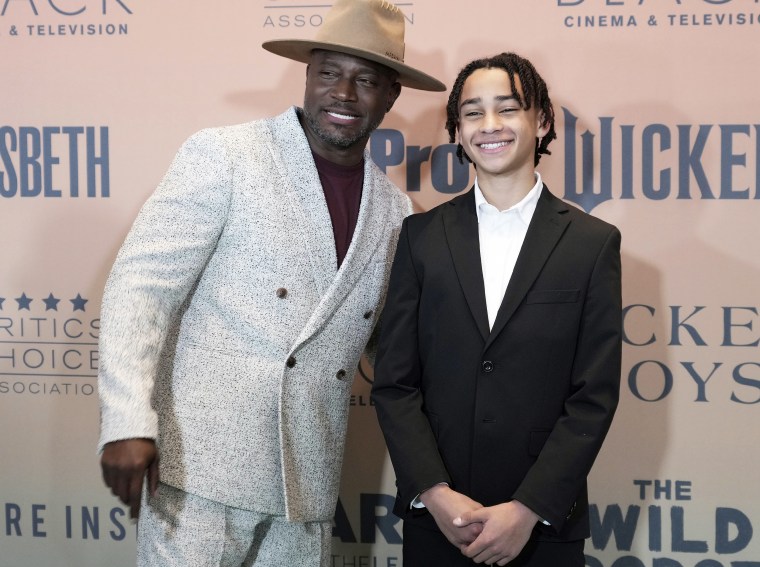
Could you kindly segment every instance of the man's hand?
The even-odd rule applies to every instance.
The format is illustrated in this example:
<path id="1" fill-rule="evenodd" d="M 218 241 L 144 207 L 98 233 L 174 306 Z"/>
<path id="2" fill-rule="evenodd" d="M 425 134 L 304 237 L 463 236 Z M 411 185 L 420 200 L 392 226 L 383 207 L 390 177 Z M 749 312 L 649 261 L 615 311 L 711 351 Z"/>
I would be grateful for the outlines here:
<path id="1" fill-rule="evenodd" d="M 433 516 L 440 530 L 451 543 L 460 549 L 475 541 L 482 529 L 482 524 L 474 521 L 460 527 L 454 525 L 454 519 L 465 514 L 478 509 L 482 509 L 482 505 L 466 496 L 453 490 L 446 485 L 437 485 L 423 492 L 419 498 Z"/>
<path id="2" fill-rule="evenodd" d="M 482 525 L 482 531 L 475 541 L 469 545 L 460 547 L 463 554 L 472 559 L 477 563 L 504 566 L 517 557 L 527 542 L 535 525 L 541 519 L 533 511 L 518 501 L 511 502 L 467 512 L 452 520 L 456 527 L 466 527 L 474 522 Z"/>
<path id="3" fill-rule="evenodd" d="M 159 460 L 155 442 L 150 439 L 126 439 L 105 444 L 101 459 L 102 472 L 105 483 L 111 490 L 125 505 L 129 506 L 131 518 L 138 519 L 144 477 L 147 472 L 148 488 L 151 495 L 155 496 L 158 486 L 159 479 L 158 464 Z"/>

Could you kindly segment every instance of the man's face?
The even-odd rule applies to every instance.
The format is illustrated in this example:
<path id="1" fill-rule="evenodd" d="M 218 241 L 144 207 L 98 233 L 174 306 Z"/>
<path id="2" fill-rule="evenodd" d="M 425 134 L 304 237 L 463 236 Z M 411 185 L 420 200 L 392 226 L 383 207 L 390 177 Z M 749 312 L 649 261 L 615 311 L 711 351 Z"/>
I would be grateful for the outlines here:
<path id="1" fill-rule="evenodd" d="M 476 69 L 465 81 L 460 99 L 458 132 L 461 143 L 466 153 L 476 165 L 479 177 L 515 175 L 519 177 L 533 174 L 536 139 L 547 134 L 548 126 L 540 124 L 541 118 L 534 104 L 529 111 L 522 108 L 512 92 L 508 74 L 501 68 Z M 524 99 L 519 77 L 514 77 L 520 96 Z"/>
<path id="2" fill-rule="evenodd" d="M 372 131 L 377 128 L 399 95 L 401 86 L 396 81 L 395 73 L 387 67 L 358 57 L 331 51 L 315 50 L 308 68 L 304 102 L 305 130 L 314 150 L 323 155 L 323 151 L 330 152 L 357 148 L 362 151 Z"/>

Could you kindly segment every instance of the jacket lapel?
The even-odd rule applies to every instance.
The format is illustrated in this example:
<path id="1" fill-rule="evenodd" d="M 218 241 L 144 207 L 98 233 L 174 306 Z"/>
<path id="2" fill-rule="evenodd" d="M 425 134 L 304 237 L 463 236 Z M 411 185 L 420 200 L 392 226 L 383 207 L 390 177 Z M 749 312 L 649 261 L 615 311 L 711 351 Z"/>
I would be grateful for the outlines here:
<path id="1" fill-rule="evenodd" d="M 273 120 L 272 131 L 274 142 L 272 149 L 273 153 L 280 161 L 280 166 L 283 172 L 281 181 L 290 206 L 298 221 L 293 230 L 302 240 L 319 294 L 323 296 L 333 282 L 337 269 L 337 261 L 332 224 L 321 184 L 308 142 L 298 119 L 295 106 Z"/>
<path id="2" fill-rule="evenodd" d="M 444 210 L 443 219 L 446 240 L 452 257 L 458 280 L 477 326 L 484 340 L 489 336 L 488 320 L 479 244 L 478 221 L 475 209 L 474 187 L 465 194 L 455 198 L 448 202 Z"/>
<path id="3" fill-rule="evenodd" d="M 549 192 L 548 187 L 544 186 L 517 260 L 515 267 L 489 337 L 485 347 L 487 349 L 503 329 L 530 289 L 570 221 L 566 214 L 568 206 Z"/>
<path id="4" fill-rule="evenodd" d="M 381 174 L 371 160 L 369 153 L 365 151 L 365 163 L 363 187 L 358 218 L 350 246 L 338 272 L 333 274 L 330 284 L 322 294 L 321 300 L 302 331 L 294 347 L 295 348 L 322 327 L 340 305 L 348 293 L 365 273 L 366 266 L 378 245 L 387 235 L 384 225 L 387 221 L 387 212 L 381 199 L 381 192 L 377 186 Z M 330 229 L 330 243 L 334 243 L 334 238 Z M 333 244 L 333 259 L 336 257 Z M 328 227 L 332 226 L 328 217 Z M 337 259 L 332 260 L 337 264 Z"/>

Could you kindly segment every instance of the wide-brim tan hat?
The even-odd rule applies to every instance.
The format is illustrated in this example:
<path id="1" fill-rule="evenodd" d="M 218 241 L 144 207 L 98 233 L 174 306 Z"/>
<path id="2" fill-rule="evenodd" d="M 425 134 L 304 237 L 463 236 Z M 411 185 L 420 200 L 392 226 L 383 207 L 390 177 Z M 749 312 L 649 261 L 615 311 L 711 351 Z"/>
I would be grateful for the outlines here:
<path id="1" fill-rule="evenodd" d="M 262 44 L 263 48 L 275 54 L 306 63 L 310 61 L 312 49 L 321 49 L 354 55 L 386 66 L 398 72 L 400 84 L 410 88 L 431 91 L 446 91 L 445 85 L 435 78 L 404 63 L 405 46 L 404 41 L 405 24 L 403 12 L 393 4 L 383 0 L 336 0 L 327 14 L 314 40 L 288 39 L 267 41 Z"/>

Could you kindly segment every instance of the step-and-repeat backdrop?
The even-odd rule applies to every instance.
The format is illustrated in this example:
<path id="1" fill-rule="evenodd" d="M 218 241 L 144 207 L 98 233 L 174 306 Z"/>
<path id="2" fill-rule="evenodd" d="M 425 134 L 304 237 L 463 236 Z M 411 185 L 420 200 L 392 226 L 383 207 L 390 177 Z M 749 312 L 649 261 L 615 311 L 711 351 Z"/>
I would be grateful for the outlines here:
<path id="1" fill-rule="evenodd" d="M 415 0 L 399 3 L 407 20 L 407 60 L 450 84 L 459 69 L 473 58 L 511 50 L 529 57 L 548 81 L 558 117 L 558 139 L 539 167 L 548 185 L 562 198 L 620 227 L 623 235 L 625 338 L 621 405 L 610 434 L 591 475 L 592 535 L 586 544 L 587 567 L 760 567 L 760 228 L 760 105 L 760 2 L 754 0 Z M 139 208 L 161 178 L 182 141 L 197 129 L 270 116 L 302 101 L 305 66 L 262 51 L 262 40 L 313 36 L 330 4 L 279 0 L 0 0 L 0 567 L 127 566 L 134 562 L 135 526 L 102 483 L 95 448 L 98 431 L 97 385 L 99 310 L 104 282 L 119 247 Z M 363 362 L 355 379 L 342 493 L 335 517 L 333 567 L 400 567 L 400 522 L 391 514 L 394 480 L 369 397 L 373 369 Z M 446 94 L 406 90 L 371 142 L 372 157 L 424 211 L 469 187 L 473 173 L 456 162 L 443 129 Z"/>

